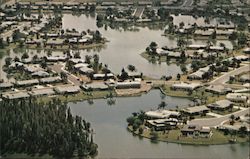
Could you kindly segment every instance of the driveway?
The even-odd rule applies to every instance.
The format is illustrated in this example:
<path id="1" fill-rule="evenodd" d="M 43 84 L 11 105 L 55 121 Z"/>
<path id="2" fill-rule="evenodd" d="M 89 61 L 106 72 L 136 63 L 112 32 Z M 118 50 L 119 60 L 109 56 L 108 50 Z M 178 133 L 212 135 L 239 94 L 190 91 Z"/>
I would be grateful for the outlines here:
<path id="1" fill-rule="evenodd" d="M 65 72 L 67 75 L 68 82 L 69 80 L 72 84 L 80 86 L 81 84 L 81 82 L 77 79 L 79 78 L 74 75 L 63 69 L 64 65 L 62 64 L 55 64 L 49 67 L 53 70 L 51 71 L 53 71 L 59 74 L 62 72 Z"/>
<path id="2" fill-rule="evenodd" d="M 211 85 L 218 85 L 218 84 L 220 85 L 226 83 L 228 80 L 229 82 L 230 76 L 232 76 L 237 75 L 243 72 L 249 71 L 250 70 L 249 65 L 248 63 L 247 65 L 245 65 L 232 71 L 226 73 L 221 76 L 210 82 Z"/>
<path id="3" fill-rule="evenodd" d="M 248 114 L 250 112 L 250 108 L 246 108 L 248 109 L 240 110 L 238 111 L 224 116 L 216 118 L 199 119 L 195 119 L 190 121 L 189 122 L 188 124 L 195 125 L 206 126 L 210 127 L 214 127 L 218 126 L 222 123 L 227 120 L 229 120 L 229 117 L 233 114 L 235 116 L 242 116 Z"/>

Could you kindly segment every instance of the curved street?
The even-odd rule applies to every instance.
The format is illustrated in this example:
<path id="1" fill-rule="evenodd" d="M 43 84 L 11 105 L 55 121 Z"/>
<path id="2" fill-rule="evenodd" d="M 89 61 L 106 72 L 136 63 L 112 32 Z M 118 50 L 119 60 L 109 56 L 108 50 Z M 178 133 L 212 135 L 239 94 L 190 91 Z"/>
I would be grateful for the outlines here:
<path id="1" fill-rule="evenodd" d="M 215 127 L 221 125 L 222 122 L 223 124 L 223 122 L 228 120 L 231 115 L 234 115 L 235 117 L 240 116 L 246 115 L 246 114 L 250 113 L 250 108 L 245 108 L 247 109 L 242 110 L 229 114 L 226 115 L 221 117 L 215 118 L 198 119 L 191 120 L 188 124 L 193 125 L 198 125 L 202 126 Z"/>

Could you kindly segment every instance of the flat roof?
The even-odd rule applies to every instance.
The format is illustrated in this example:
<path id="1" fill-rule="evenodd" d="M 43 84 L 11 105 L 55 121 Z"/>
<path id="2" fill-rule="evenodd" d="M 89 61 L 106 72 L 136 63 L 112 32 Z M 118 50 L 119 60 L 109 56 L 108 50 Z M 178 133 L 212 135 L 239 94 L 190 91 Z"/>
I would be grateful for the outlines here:
<path id="1" fill-rule="evenodd" d="M 79 86 L 71 85 L 66 85 L 62 86 L 58 86 L 55 88 L 56 92 L 61 93 L 72 93 L 79 92 L 81 90 Z"/>
<path id="2" fill-rule="evenodd" d="M 204 105 L 200 106 L 190 107 L 183 109 L 184 112 L 191 113 L 197 113 L 205 111 L 209 111 L 209 108 L 208 108 Z"/>
<path id="3" fill-rule="evenodd" d="M 56 93 L 54 92 L 53 88 L 42 88 L 44 89 L 39 89 L 30 91 L 29 94 L 32 96 L 47 95 L 52 95 Z"/>
<path id="4" fill-rule="evenodd" d="M 62 80 L 61 77 L 57 76 L 53 77 L 42 78 L 41 77 L 40 82 L 44 83 L 48 83 L 57 81 L 61 81 Z"/>
<path id="5" fill-rule="evenodd" d="M 3 93 L 2 96 L 3 98 L 10 99 L 14 99 L 27 98 L 31 96 L 26 92 L 5 92 L 7 93 Z"/>
<path id="6" fill-rule="evenodd" d="M 37 84 L 39 83 L 38 79 L 34 79 L 30 80 L 26 80 L 20 81 L 16 81 L 16 84 L 20 86 L 23 85 Z"/>

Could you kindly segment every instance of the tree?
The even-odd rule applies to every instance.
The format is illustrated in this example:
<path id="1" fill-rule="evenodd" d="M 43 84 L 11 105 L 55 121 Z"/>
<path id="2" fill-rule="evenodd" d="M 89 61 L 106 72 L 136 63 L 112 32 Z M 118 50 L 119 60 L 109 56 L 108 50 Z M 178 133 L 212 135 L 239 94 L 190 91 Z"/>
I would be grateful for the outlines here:
<path id="1" fill-rule="evenodd" d="M 229 119 L 230 117 L 230 124 L 233 125 L 234 125 L 235 121 L 235 117 L 232 113 L 232 115 L 230 115 Z"/>
<path id="2" fill-rule="evenodd" d="M 91 56 L 87 55 L 85 57 L 85 62 L 89 64 L 91 63 Z"/>
<path id="3" fill-rule="evenodd" d="M 181 65 L 180 67 L 182 72 L 185 74 L 187 73 L 187 69 L 185 65 Z"/>
<path id="4" fill-rule="evenodd" d="M 240 33 L 238 37 L 238 45 L 243 46 L 245 45 L 247 41 L 247 37 L 244 33 Z"/>
<path id="5" fill-rule="evenodd" d="M 156 42 L 151 42 L 149 46 L 149 47 L 152 52 L 152 53 L 156 53 L 157 46 L 158 46 Z"/>
<path id="6" fill-rule="evenodd" d="M 124 69 L 124 67 L 121 72 L 121 76 L 120 77 L 123 81 L 127 79 L 128 79 L 128 74 Z"/>
<path id="7" fill-rule="evenodd" d="M 163 101 L 158 105 L 158 109 L 165 109 L 163 108 L 167 107 L 167 105 L 165 101 Z"/>
<path id="8" fill-rule="evenodd" d="M 181 75 L 179 73 L 178 73 L 176 77 L 178 81 L 179 79 L 180 81 Z"/>
<path id="9" fill-rule="evenodd" d="M 11 64 L 12 58 L 8 57 L 6 58 L 5 59 L 5 65 L 8 66 Z"/>
<path id="10" fill-rule="evenodd" d="M 4 38 L 0 38 L 0 49 L 4 49 L 5 45 L 3 39 Z"/>
<path id="11" fill-rule="evenodd" d="M 29 56 L 27 52 L 26 52 L 22 55 L 21 59 L 25 59 L 29 58 Z"/>
<path id="12" fill-rule="evenodd" d="M 127 67 L 129 71 L 133 71 L 132 72 L 136 70 L 135 66 L 133 65 L 128 65 L 128 67 Z"/>

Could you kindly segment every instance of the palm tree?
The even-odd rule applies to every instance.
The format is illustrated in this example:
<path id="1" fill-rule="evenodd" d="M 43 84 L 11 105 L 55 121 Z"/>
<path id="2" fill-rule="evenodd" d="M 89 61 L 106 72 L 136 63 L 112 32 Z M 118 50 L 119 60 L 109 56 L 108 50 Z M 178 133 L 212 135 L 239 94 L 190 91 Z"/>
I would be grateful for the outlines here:
<path id="1" fill-rule="evenodd" d="M 167 107 L 167 105 L 165 101 L 163 101 L 158 105 L 158 109 L 165 109 L 163 108 Z"/>

